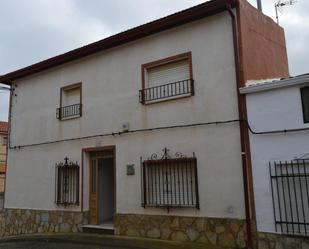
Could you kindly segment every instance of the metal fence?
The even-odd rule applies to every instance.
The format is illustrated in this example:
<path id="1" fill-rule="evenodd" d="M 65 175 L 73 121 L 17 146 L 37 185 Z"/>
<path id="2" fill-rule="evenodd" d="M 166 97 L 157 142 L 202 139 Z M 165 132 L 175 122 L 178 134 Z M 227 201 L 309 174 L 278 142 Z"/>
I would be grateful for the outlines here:
<path id="1" fill-rule="evenodd" d="M 197 161 L 195 156 L 193 153 L 193 157 L 186 157 L 179 153 L 173 158 L 169 157 L 167 153 L 168 149 L 164 149 L 164 154 L 161 159 L 157 159 L 157 156 L 153 154 L 151 158 L 143 161 L 141 158 L 142 176 L 142 207 L 164 207 L 170 210 L 170 208 L 187 207 L 199 208 L 199 195 L 198 190 L 197 167 Z"/>
<path id="2" fill-rule="evenodd" d="M 57 108 L 56 117 L 61 120 L 71 117 L 77 116 L 75 117 L 77 117 L 81 116 L 82 110 L 82 105 L 80 104 L 76 104 L 72 105 L 66 106 L 59 108 Z"/>
<path id="3" fill-rule="evenodd" d="M 295 161 L 275 162 L 270 162 L 269 166 L 271 181 L 272 198 L 276 229 L 278 231 L 289 234 L 305 235 L 309 235 L 309 164 L 309 160 L 293 160 Z"/>
<path id="4" fill-rule="evenodd" d="M 139 99 L 140 103 L 144 104 L 149 102 L 153 102 L 164 99 L 171 99 L 182 95 L 185 96 L 189 96 L 194 95 L 194 83 L 193 79 L 186 79 L 188 80 L 177 81 L 179 82 L 174 82 L 162 85 L 146 88 L 139 91 Z"/>
<path id="5" fill-rule="evenodd" d="M 64 163 L 62 162 L 56 164 L 55 179 L 55 203 L 58 205 L 78 205 L 79 203 L 79 166 L 76 161 L 76 163 L 71 162 L 66 156 Z"/>

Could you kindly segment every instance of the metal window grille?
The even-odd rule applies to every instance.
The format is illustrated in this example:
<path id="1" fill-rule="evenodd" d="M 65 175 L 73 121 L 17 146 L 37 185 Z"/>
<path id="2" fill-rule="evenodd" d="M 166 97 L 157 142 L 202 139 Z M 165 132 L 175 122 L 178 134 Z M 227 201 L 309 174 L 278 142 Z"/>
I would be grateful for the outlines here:
<path id="1" fill-rule="evenodd" d="M 168 151 L 165 147 L 164 154 L 161 159 L 158 159 L 157 155 L 153 154 L 151 158 L 143 161 L 141 157 L 142 177 L 142 207 L 164 207 L 170 210 L 170 208 L 185 207 L 190 207 L 199 209 L 198 176 L 197 178 L 197 161 L 194 152 L 192 157 L 187 157 L 179 153 L 175 153 L 175 158 L 171 158 L 168 154 Z"/>
<path id="2" fill-rule="evenodd" d="M 56 164 L 55 177 L 56 182 L 55 187 L 55 201 L 57 205 L 79 205 L 79 166 L 77 162 L 71 162 L 67 157 L 64 159 L 64 163 L 62 162 Z"/>
<path id="3" fill-rule="evenodd" d="M 309 161 L 301 159 L 288 162 L 277 162 L 269 163 L 269 167 L 271 180 L 271 185 L 273 206 L 276 229 L 283 233 L 302 235 L 309 235 Z"/>
<path id="4" fill-rule="evenodd" d="M 66 106 L 59 108 L 57 108 L 56 115 L 57 119 L 62 120 L 71 117 L 80 117 L 82 113 L 82 105 L 80 104 L 76 104 L 72 105 Z"/>
<path id="5" fill-rule="evenodd" d="M 194 83 L 193 79 L 186 79 L 188 80 L 184 80 L 170 83 L 162 85 L 146 88 L 139 91 L 139 102 L 143 104 L 147 104 L 146 103 L 158 101 L 164 99 L 173 99 L 177 97 L 190 96 L 194 95 Z"/>

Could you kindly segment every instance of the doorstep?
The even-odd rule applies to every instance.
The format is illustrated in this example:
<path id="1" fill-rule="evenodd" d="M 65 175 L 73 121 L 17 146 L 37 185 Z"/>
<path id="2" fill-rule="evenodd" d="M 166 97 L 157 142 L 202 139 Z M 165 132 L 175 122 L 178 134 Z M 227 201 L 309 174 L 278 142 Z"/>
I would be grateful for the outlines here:
<path id="1" fill-rule="evenodd" d="M 102 223 L 104 224 L 94 225 L 83 225 L 82 228 L 83 233 L 94 233 L 101 234 L 114 235 L 115 232 L 113 223 Z"/>

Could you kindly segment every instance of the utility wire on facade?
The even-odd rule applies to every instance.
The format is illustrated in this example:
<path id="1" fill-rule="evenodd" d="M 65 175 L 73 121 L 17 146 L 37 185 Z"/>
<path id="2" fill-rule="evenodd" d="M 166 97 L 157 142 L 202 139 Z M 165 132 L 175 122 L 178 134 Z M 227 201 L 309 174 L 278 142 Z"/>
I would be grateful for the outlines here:
<path id="1" fill-rule="evenodd" d="M 247 120 L 231 119 L 233 120 L 227 120 L 210 122 L 196 123 L 178 125 L 166 126 L 162 126 L 150 128 L 138 129 L 126 131 L 122 131 L 106 133 L 87 136 L 57 140 L 38 143 L 19 145 L 15 146 L 11 146 L 9 141 L 9 148 L 12 149 L 21 149 L 21 148 L 34 146 L 51 144 L 70 141 L 100 137 L 115 136 L 119 136 L 125 134 L 144 132 L 148 132 L 153 131 L 170 129 L 181 128 L 196 127 L 201 126 L 216 125 L 232 123 L 244 122 L 248 128 L 250 133 L 256 135 L 279 134 L 289 133 L 294 132 L 309 131 L 309 126 L 308 128 L 288 129 L 277 130 L 263 131 L 257 131 L 253 130 Z"/>

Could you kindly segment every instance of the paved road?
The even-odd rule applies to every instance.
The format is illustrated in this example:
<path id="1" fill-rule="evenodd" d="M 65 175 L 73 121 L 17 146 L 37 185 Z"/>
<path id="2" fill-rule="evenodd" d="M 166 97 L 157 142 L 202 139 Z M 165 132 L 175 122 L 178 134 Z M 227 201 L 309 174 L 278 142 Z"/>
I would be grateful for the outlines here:
<path id="1" fill-rule="evenodd" d="M 95 245 L 91 245 L 72 243 L 61 243 L 49 242 L 51 243 L 43 242 L 7 242 L 5 243 L 0 243 L 0 249 L 128 249 L 128 248 L 101 246 Z"/>

